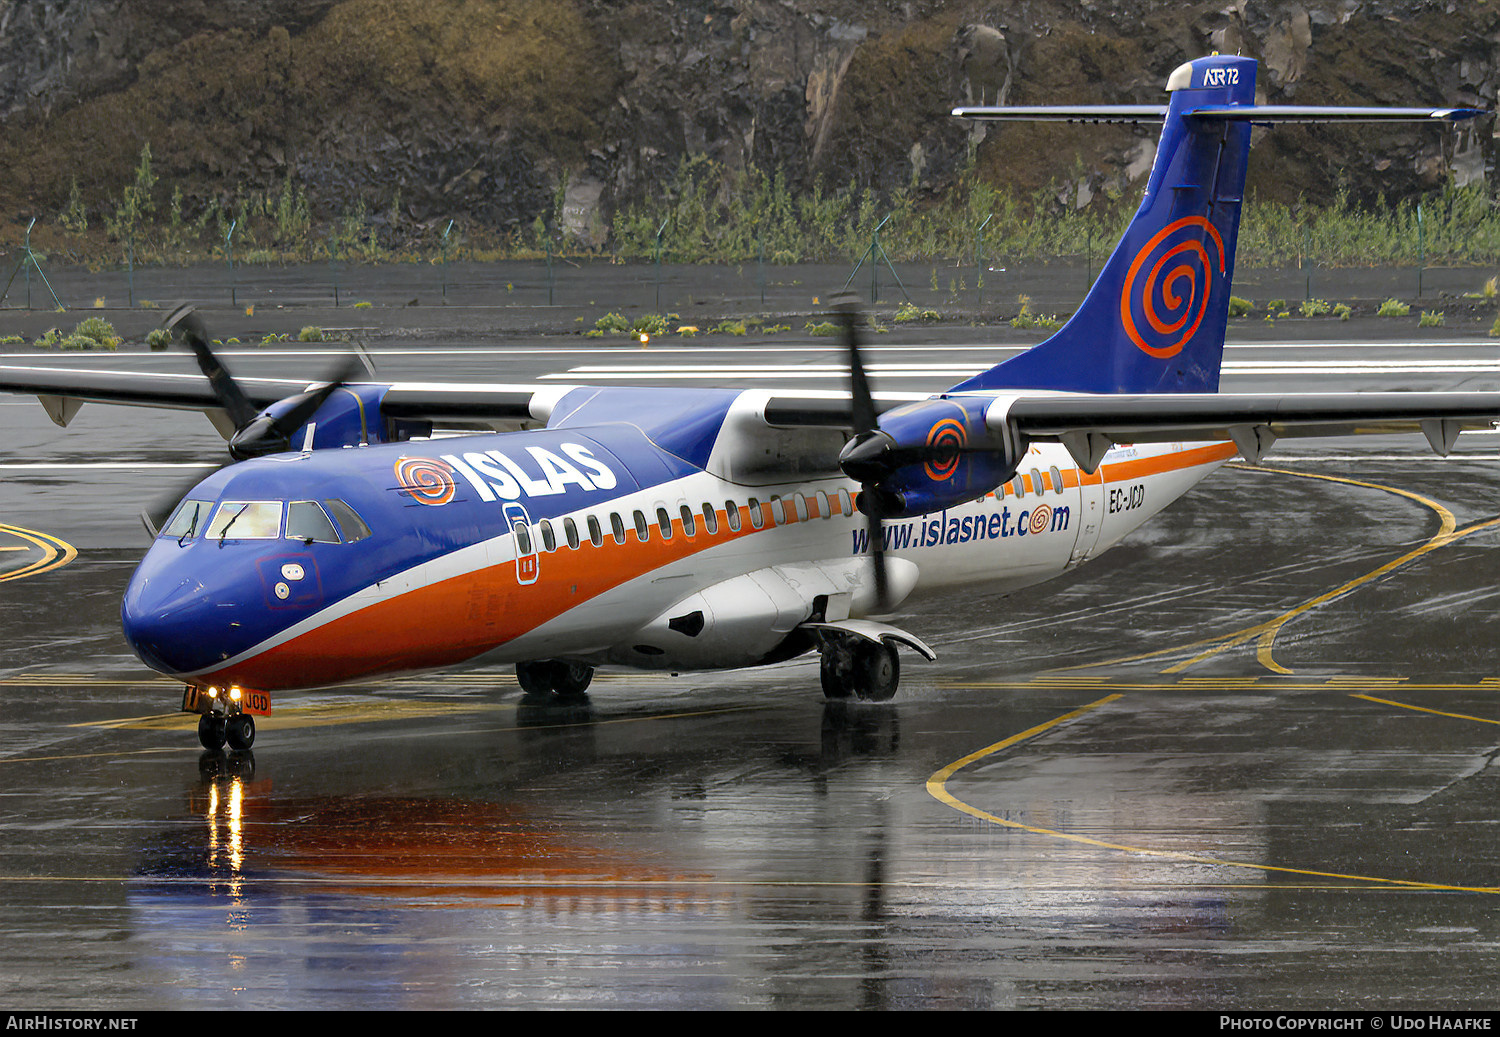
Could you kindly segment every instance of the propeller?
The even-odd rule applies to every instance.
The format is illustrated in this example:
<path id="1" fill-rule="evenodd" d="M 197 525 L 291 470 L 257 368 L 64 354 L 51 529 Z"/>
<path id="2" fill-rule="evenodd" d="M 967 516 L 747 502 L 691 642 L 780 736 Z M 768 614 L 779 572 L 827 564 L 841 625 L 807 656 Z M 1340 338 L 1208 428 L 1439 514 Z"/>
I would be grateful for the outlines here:
<path id="1" fill-rule="evenodd" d="M 293 449 L 289 438 L 310 419 L 333 393 L 360 375 L 374 374 L 368 359 L 357 352 L 345 358 L 326 380 L 262 409 L 255 406 L 211 348 L 203 319 L 189 303 L 174 309 L 162 326 L 178 335 L 193 354 L 216 399 L 235 428 L 228 445 L 231 459 L 220 468 L 235 462 Z M 153 538 L 187 492 L 205 478 L 201 475 L 169 498 L 164 497 L 153 507 L 142 510 L 140 517 Z"/>
<path id="2" fill-rule="evenodd" d="M 875 447 L 884 436 L 887 446 L 890 440 L 879 429 L 872 393 L 861 355 L 857 325 L 858 310 L 857 297 L 850 293 L 834 299 L 833 306 L 842 326 L 849 370 L 854 436 L 841 454 L 840 463 L 846 474 L 860 482 L 862 488 L 856 506 L 867 518 L 867 538 L 872 562 L 875 593 L 875 613 L 887 609 L 889 580 L 885 556 L 883 528 L 879 494 L 879 479 L 884 473 L 884 466 L 874 462 L 876 455 L 884 453 L 884 447 Z"/>

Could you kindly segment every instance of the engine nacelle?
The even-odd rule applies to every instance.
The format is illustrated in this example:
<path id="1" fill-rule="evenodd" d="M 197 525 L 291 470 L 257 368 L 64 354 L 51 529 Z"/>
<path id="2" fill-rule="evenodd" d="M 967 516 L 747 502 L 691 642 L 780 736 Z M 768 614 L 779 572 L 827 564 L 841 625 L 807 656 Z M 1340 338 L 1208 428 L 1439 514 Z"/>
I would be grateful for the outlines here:
<path id="1" fill-rule="evenodd" d="M 1013 435 L 995 435 L 986 424 L 986 414 L 994 400 L 984 397 L 954 397 L 921 401 L 892 410 L 881 417 L 878 431 L 853 439 L 841 454 L 840 464 L 846 474 L 874 490 L 861 494 L 860 510 L 888 519 L 905 518 L 953 507 L 981 497 L 1015 475 L 1026 446 Z"/>

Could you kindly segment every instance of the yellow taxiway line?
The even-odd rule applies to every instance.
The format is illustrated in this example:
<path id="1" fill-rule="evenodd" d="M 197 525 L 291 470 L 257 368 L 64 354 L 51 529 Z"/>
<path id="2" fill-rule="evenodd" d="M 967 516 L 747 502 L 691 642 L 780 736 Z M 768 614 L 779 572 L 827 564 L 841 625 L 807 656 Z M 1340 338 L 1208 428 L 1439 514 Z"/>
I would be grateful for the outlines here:
<path id="1" fill-rule="evenodd" d="M 1111 694 L 965 756 L 938 770 L 926 782 L 927 792 L 940 802 L 973 818 L 999 826 L 1097 848 L 1196 864 L 1364 884 L 1390 889 L 1500 894 L 1500 887 L 1471 887 L 1228 860 L 1205 854 L 1157 849 L 1110 841 L 1026 824 L 1001 817 L 959 799 L 948 788 L 949 781 L 962 770 L 980 761 L 1076 719 L 1123 697 L 1119 694 Z"/>
<path id="2" fill-rule="evenodd" d="M 39 575 L 67 564 L 77 557 L 77 550 L 66 542 L 49 534 L 0 522 L 0 533 L 6 533 L 26 541 L 31 547 L 9 546 L 1 549 L 8 551 L 17 550 L 29 550 L 33 547 L 42 550 L 42 557 L 32 561 L 18 569 L 0 575 L 0 583 Z"/>

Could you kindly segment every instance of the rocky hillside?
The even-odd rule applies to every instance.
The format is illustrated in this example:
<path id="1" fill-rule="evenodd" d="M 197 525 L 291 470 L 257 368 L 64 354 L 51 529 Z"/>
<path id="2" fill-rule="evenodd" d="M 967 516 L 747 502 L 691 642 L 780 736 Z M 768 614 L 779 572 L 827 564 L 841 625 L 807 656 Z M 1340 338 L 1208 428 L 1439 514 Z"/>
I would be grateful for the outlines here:
<path id="1" fill-rule="evenodd" d="M 494 234 L 556 221 L 584 244 L 605 245 L 612 211 L 659 189 L 688 154 L 707 154 L 724 169 L 779 170 L 796 192 L 823 184 L 942 192 L 976 143 L 979 175 L 1024 194 L 1051 184 L 1059 204 L 1081 206 L 1131 187 L 1149 166 L 1155 134 L 1126 128 L 1018 127 L 978 130 L 944 114 L 959 103 L 1160 102 L 1165 78 L 1179 62 L 1217 50 L 1256 56 L 1267 102 L 1495 105 L 1500 72 L 1500 6 L 1492 0 L 1221 0 L 1209 3 L 1108 0 L 873 0 L 213 0 L 0 0 L 0 236 L 15 240 L 15 221 L 55 218 L 74 197 L 96 226 L 134 177 L 143 145 L 150 145 L 157 213 L 178 188 L 183 217 L 294 185 L 308 200 L 314 225 L 357 209 L 383 222 L 390 235 L 418 237 L 454 218 Z M 1473 130 L 1281 130 L 1254 152 L 1251 188 L 1267 199 L 1402 198 L 1448 181 L 1481 182 L 1493 172 L 1493 119 Z"/>

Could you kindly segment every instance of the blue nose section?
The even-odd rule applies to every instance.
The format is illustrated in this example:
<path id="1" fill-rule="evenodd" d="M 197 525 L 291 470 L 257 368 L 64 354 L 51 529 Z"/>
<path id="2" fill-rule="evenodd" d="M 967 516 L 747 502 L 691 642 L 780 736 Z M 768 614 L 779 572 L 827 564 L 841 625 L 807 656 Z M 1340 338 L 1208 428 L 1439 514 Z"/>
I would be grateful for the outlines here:
<path id="1" fill-rule="evenodd" d="M 127 641 L 139 657 L 151 668 L 168 675 L 178 675 L 200 669 L 214 660 L 203 651 L 202 614 L 207 599 L 205 586 L 187 574 L 171 572 L 171 567 L 151 566 L 152 550 L 131 579 L 122 603 L 122 627 Z"/>

